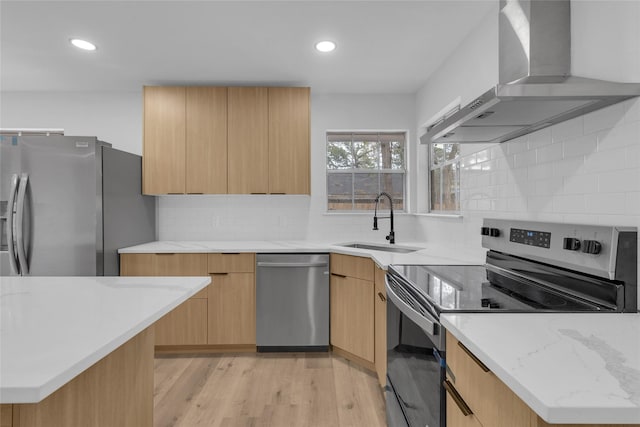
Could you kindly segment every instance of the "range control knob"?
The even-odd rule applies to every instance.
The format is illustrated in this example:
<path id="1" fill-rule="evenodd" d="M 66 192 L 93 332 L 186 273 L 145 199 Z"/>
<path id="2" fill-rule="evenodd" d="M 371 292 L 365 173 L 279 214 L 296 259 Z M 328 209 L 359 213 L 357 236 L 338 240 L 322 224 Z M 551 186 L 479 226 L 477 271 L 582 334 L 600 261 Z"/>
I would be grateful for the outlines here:
<path id="1" fill-rule="evenodd" d="M 582 243 L 582 251 L 583 253 L 594 254 L 599 254 L 601 251 L 602 247 L 601 243 L 595 240 L 584 240 Z"/>
<path id="2" fill-rule="evenodd" d="M 489 233 L 490 236 L 493 237 L 499 237 L 500 235 L 500 230 L 496 228 L 490 228 Z"/>
<path id="3" fill-rule="evenodd" d="M 488 236 L 490 233 L 490 228 L 488 227 L 482 227 L 481 230 L 481 235 L 486 236 Z"/>
<path id="4" fill-rule="evenodd" d="M 576 251 L 580 249 L 581 245 L 581 243 L 579 239 L 575 238 L 565 237 L 563 243 L 563 249 L 567 250 Z"/>

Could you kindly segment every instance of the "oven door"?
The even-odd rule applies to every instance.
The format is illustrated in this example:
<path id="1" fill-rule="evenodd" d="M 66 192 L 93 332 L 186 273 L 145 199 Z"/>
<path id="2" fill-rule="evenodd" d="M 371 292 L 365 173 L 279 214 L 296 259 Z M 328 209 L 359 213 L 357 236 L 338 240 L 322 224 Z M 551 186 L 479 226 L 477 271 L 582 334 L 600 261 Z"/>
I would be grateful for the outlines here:
<path id="1" fill-rule="evenodd" d="M 431 314 L 417 307 L 418 301 L 393 277 L 387 275 L 387 334 L 388 339 L 387 368 L 387 387 L 385 393 L 387 408 L 387 421 L 389 427 L 442 427 L 446 426 L 445 407 L 445 392 L 442 384 L 445 377 L 443 340 L 439 323 Z"/>

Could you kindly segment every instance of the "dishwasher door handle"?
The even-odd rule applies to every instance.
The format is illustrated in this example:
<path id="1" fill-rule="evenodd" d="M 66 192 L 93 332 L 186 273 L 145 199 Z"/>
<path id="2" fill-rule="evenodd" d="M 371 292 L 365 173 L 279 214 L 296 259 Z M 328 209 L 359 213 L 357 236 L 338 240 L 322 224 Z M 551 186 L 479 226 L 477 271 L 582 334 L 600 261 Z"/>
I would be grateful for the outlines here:
<path id="1" fill-rule="evenodd" d="M 297 267 L 301 268 L 318 267 L 328 267 L 329 265 L 328 263 L 324 262 L 297 263 L 279 262 L 257 262 L 257 267 L 281 268 Z"/>

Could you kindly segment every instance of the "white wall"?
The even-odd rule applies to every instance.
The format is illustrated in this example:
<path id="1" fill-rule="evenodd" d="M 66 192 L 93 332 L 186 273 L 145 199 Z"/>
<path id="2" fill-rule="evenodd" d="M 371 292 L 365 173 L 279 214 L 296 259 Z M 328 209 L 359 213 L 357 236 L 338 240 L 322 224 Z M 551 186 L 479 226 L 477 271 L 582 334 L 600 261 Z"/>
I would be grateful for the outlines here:
<path id="1" fill-rule="evenodd" d="M 406 130 L 411 133 L 415 126 L 414 95 L 312 95 L 311 119 L 311 190 L 312 196 L 162 196 L 158 198 L 158 219 L 159 239 L 190 240 L 318 239 L 331 241 L 365 239 L 383 242 L 387 224 L 382 220 L 379 232 L 371 231 L 371 215 L 346 215 L 326 214 L 325 131 L 330 130 Z M 5 92 L 1 96 L 0 127 L 64 128 L 67 135 L 95 135 L 123 150 L 140 154 L 142 147 L 142 94 L 126 92 L 90 93 L 75 92 L 71 93 Z M 400 242 L 413 236 L 414 220 L 412 216 L 400 216 L 396 222 L 397 235 Z"/>
<path id="2" fill-rule="evenodd" d="M 461 173 L 461 218 L 420 217 L 417 222 L 417 232 L 424 240 L 481 251 L 479 229 L 483 217 L 496 217 L 551 221 L 634 226 L 640 228 L 640 100 L 636 98 L 505 143 L 490 146 L 467 144 L 462 146 Z M 640 2 L 616 1 L 572 1 L 572 74 L 581 76 L 604 79 L 640 82 Z M 417 94 L 417 124 L 421 124 L 450 99 L 442 94 L 442 87 L 453 86 L 470 77 L 469 67 L 491 47 L 477 42 L 489 37 L 497 29 L 480 26 L 470 35 L 464 43 Z M 486 81 L 486 76 L 494 71 L 493 65 L 477 63 L 483 69 L 478 80 Z M 423 185 L 418 188 L 418 195 L 426 194 L 426 174 L 417 175 Z M 426 168 L 426 147 L 417 147 L 419 154 Z M 453 90 L 451 96 L 457 96 L 461 91 Z"/>
<path id="3" fill-rule="evenodd" d="M 0 128 L 63 128 L 66 135 L 83 136 L 96 136 L 101 140 L 111 143 L 116 148 L 137 154 L 142 154 L 142 89 L 138 92 L 104 92 L 96 93 L 74 92 L 2 92 L 0 98 Z"/>
<path id="4" fill-rule="evenodd" d="M 380 231 L 371 232 L 372 218 L 371 214 L 326 214 L 326 130 L 411 130 L 415 128 L 413 95 L 312 95 L 311 106 L 311 196 L 247 196 L 239 195 L 217 196 L 162 196 L 159 200 L 160 240 L 287 240 L 310 239 L 334 242 L 363 239 L 384 242 L 387 224 L 381 220 Z M 399 241 L 406 240 L 413 236 L 414 218 L 406 215 L 397 217 L 396 228 Z"/>

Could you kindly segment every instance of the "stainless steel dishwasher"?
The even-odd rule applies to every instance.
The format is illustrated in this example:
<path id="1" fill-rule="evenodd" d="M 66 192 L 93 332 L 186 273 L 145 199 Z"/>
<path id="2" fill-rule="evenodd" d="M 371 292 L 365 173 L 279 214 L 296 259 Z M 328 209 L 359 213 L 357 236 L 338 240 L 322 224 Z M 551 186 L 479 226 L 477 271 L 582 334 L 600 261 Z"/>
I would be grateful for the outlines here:
<path id="1" fill-rule="evenodd" d="M 257 321 L 256 335 L 258 351 L 264 352 L 275 351 L 327 351 L 329 344 L 329 254 L 258 254 L 256 258 L 257 264 L 256 291 Z"/>

